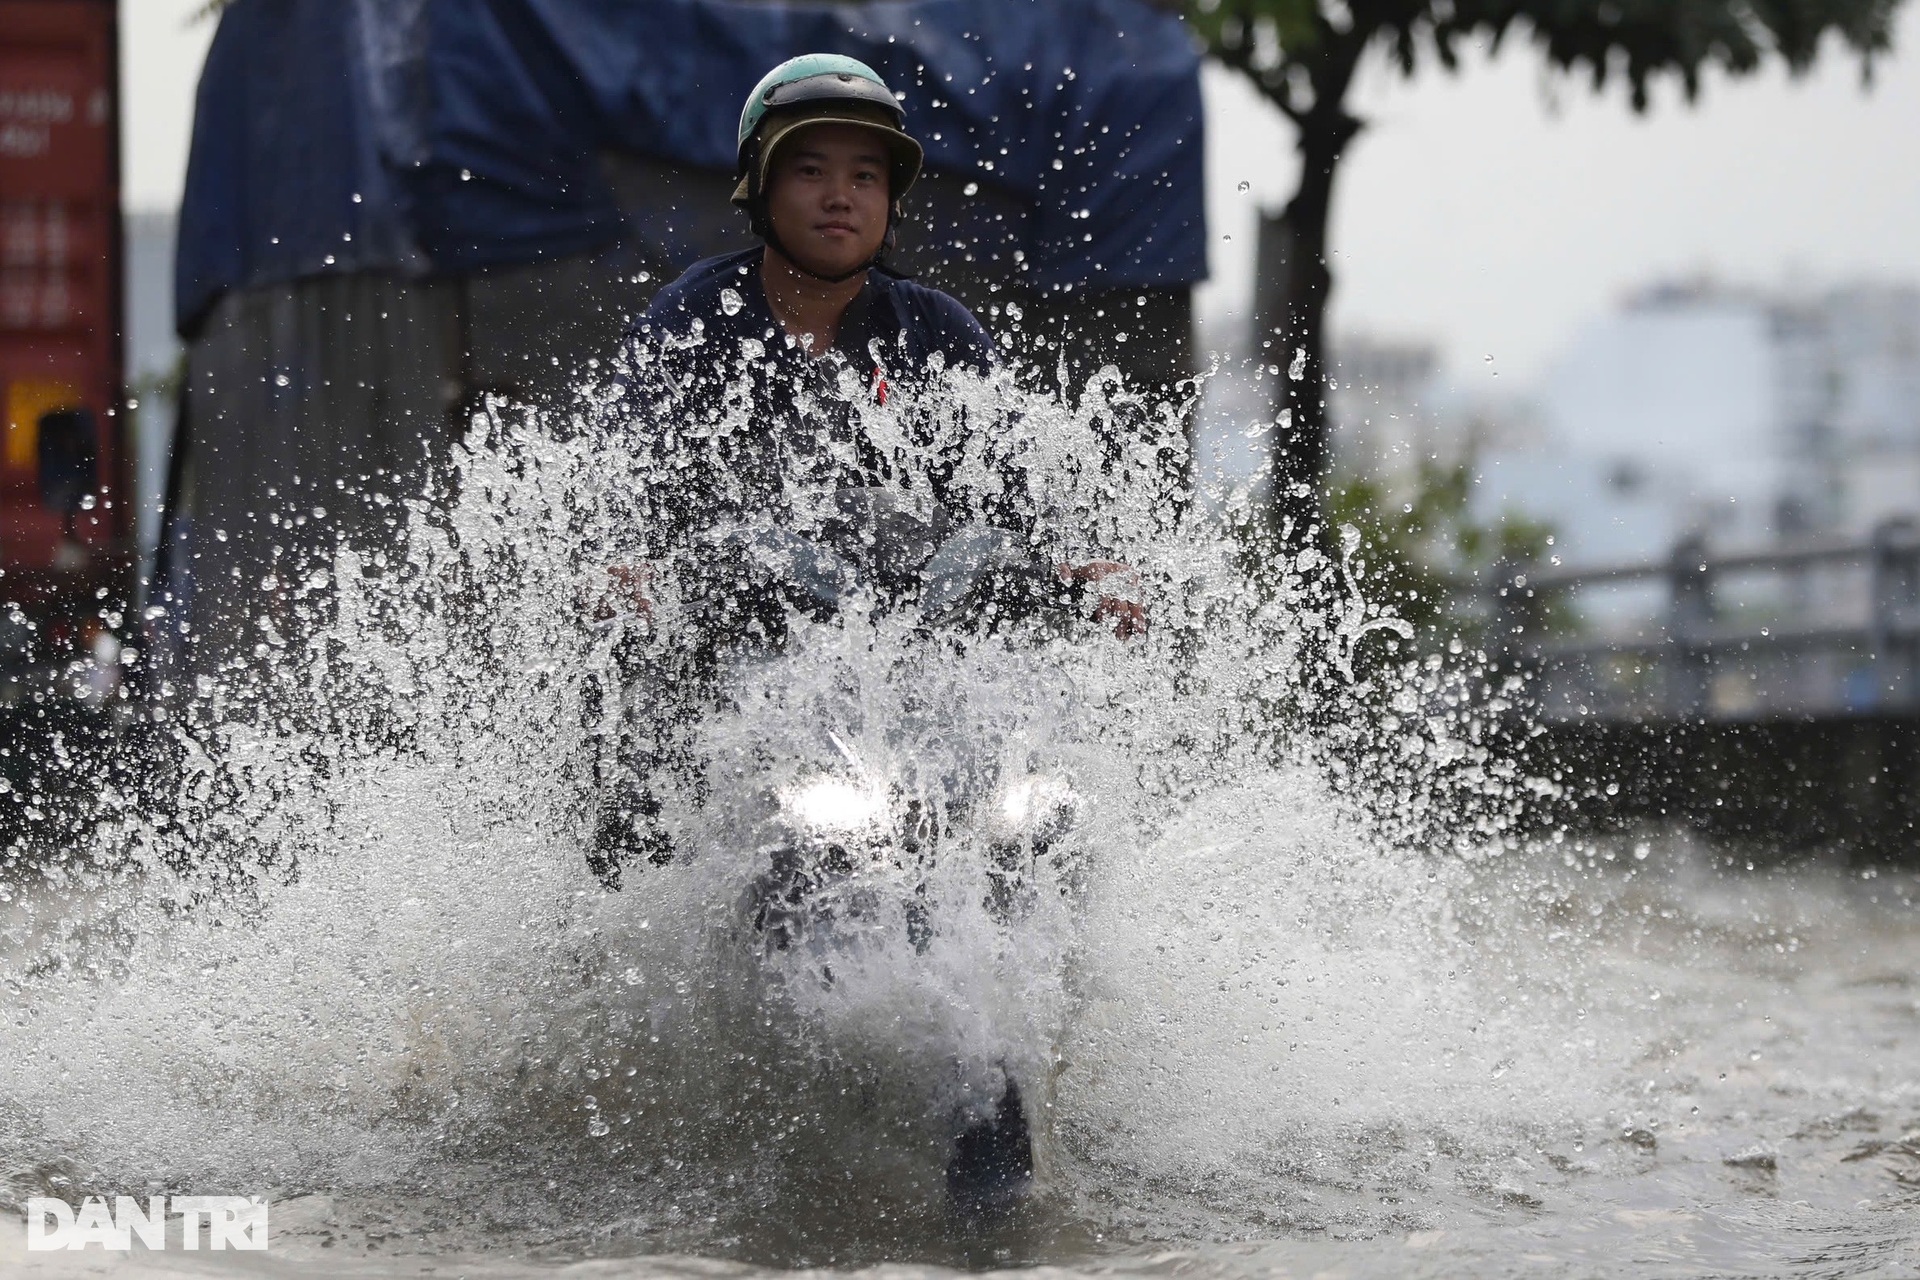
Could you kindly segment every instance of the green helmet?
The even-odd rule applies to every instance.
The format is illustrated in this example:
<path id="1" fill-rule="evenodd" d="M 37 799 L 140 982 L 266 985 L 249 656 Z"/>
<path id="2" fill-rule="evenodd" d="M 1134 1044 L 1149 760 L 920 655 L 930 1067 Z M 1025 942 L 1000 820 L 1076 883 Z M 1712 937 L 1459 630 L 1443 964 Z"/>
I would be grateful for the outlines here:
<path id="1" fill-rule="evenodd" d="M 885 137 L 891 158 L 890 195 L 896 202 L 917 179 L 923 160 L 923 148 L 905 130 L 905 114 L 892 92 L 874 70 L 852 57 L 814 52 L 781 63 L 763 77 L 746 100 L 739 119 L 737 139 L 737 186 L 732 199 L 751 208 L 756 204 L 778 142 L 802 124 L 843 123 L 871 128 Z"/>

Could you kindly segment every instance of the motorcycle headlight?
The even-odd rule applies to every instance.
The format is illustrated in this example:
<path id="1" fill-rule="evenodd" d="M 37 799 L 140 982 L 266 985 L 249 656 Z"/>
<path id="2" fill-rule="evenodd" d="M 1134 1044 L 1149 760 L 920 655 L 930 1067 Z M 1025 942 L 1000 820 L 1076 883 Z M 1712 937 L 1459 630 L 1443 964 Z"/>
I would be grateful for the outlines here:
<path id="1" fill-rule="evenodd" d="M 1052 840 L 1065 833 L 1078 823 L 1082 807 L 1081 798 L 1063 778 L 1035 775 L 1013 782 L 1001 792 L 996 822 L 1006 834 L 1038 841 Z"/>
<path id="2" fill-rule="evenodd" d="M 795 785 L 781 795 L 782 808 L 790 821 L 805 831 L 824 835 L 843 836 L 868 831 L 880 826 L 888 811 L 887 795 L 882 787 L 855 783 L 840 778 L 826 777 Z"/>

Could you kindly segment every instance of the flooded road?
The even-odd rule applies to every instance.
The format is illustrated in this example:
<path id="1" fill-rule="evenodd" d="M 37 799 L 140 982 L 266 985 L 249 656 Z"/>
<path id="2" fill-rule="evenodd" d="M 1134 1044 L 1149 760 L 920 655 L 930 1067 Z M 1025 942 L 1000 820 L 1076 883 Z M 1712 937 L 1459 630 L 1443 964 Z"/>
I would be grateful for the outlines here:
<path id="1" fill-rule="evenodd" d="M 827 1133 L 805 1133 L 783 1185 L 752 1185 L 769 1167 L 741 1153 L 688 1179 L 638 1155 L 614 1169 L 585 1134 L 549 1133 L 533 1163 L 413 1151 L 392 1181 L 359 1169 L 344 1187 L 274 1179 L 277 1151 L 245 1152 L 245 1188 L 273 1196 L 273 1243 L 269 1254 L 135 1254 L 114 1270 L 127 1275 L 745 1275 L 830 1263 L 888 1276 L 1039 1264 L 1079 1275 L 1911 1275 L 1920 1265 L 1920 968 L 1912 879 L 1824 870 L 1752 874 L 1669 838 L 1632 866 L 1483 868 L 1455 891 L 1482 900 L 1461 927 L 1467 952 L 1485 959 L 1479 1026 L 1403 1027 L 1366 964 L 1323 967 L 1317 992 L 1280 1025 L 1219 1021 L 1216 1001 L 1188 990 L 1159 1009 L 1112 1010 L 1091 997 L 1078 1018 L 1108 1027 L 1069 1026 L 1042 1195 L 1013 1222 L 966 1234 L 942 1219 L 929 1171 L 905 1169 L 906 1185 L 823 1188 L 819 1162 L 850 1157 Z M 101 1255 L 26 1254 L 17 1218 L 0 1244 L 10 1275 L 98 1275 Z M 125 1128 L 89 1144 L 126 1161 Z M 1451 1047 L 1466 1079 L 1430 1068 Z M 294 1121 L 280 1136 L 297 1147 L 306 1126 Z M 369 1165 L 386 1142 L 365 1134 Z M 1296 1061 L 1319 1078 L 1290 1077 Z"/>
<path id="2" fill-rule="evenodd" d="M 1111 552 L 1138 571 L 1156 625 L 1124 644 L 1090 626 L 947 641 L 907 616 L 861 605 L 793 628 L 781 648 L 725 667 L 724 697 L 673 725 L 682 768 L 646 809 L 671 857 L 629 863 L 615 893 L 588 866 L 635 701 L 665 697 L 646 664 L 677 661 L 671 594 L 630 634 L 579 607 L 621 551 L 620 451 L 533 435 L 466 455 L 459 500 L 386 559 L 344 553 L 315 581 L 339 586 L 306 635 L 263 639 L 268 679 L 179 714 L 167 803 L 108 793 L 88 841 L 13 863 L 0 919 L 0 1262 L 9 1276 L 739 1276 L 833 1267 L 889 1276 L 1027 1267 L 1119 1275 L 1909 1275 L 1920 1269 L 1920 929 L 1910 875 L 1817 865 L 1775 870 L 1669 832 L 1585 842 L 1512 822 L 1530 786 L 1484 744 L 1482 710 L 1439 660 L 1394 657 L 1406 631 L 1362 596 L 1358 566 L 1309 557 L 1250 587 L 1233 543 L 1165 521 L 1165 494 L 1114 498 L 1114 473 L 1081 467 L 1107 430 L 1094 388 L 1075 410 L 980 384 L 955 393 L 973 424 L 1010 410 L 1047 440 L 1063 544 Z M 267 1252 L 26 1253 L 20 1212 L 29 1196 L 266 1195 L 273 1243 Z M 783 848 L 762 838 L 795 795 L 872 805 L 870 861 L 842 876 L 819 933 L 776 942 L 765 906 Z M 948 1209 L 955 1138 L 1015 1081 L 1032 1124 L 1033 1194 L 1007 1217 L 967 1222 Z M 1007 837 L 1040 795 L 1057 798 L 1058 830 Z"/>

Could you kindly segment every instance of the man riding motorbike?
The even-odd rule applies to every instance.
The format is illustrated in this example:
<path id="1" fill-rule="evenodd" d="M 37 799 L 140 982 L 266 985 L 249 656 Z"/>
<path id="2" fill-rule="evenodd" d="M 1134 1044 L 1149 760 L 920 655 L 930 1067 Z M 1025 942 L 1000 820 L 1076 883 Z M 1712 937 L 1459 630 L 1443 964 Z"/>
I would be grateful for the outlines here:
<path id="1" fill-rule="evenodd" d="M 697 263 L 661 291 L 625 332 L 616 415 L 643 424 L 638 446 L 649 454 L 647 564 L 615 566 L 602 611 L 652 615 L 651 588 L 660 565 L 703 538 L 716 554 L 691 557 L 698 582 L 680 584 L 705 602 L 705 626 L 686 640 L 699 647 L 782 633 L 786 608 L 809 603 L 743 580 L 739 538 L 714 540 L 715 531 L 749 518 L 766 525 L 840 533 L 839 546 L 876 540 L 863 526 L 844 536 L 856 510 L 883 508 L 898 526 L 903 497 L 931 519 L 920 545 L 955 512 L 968 512 L 1037 556 L 1031 506 L 1021 470 L 988 449 L 997 482 L 986 492 L 969 492 L 956 480 L 956 459 L 936 455 L 931 466 L 901 468 L 860 429 L 858 403 L 908 405 L 937 369 L 990 370 L 996 362 L 995 346 L 973 315 L 957 299 L 892 272 L 883 262 L 903 216 L 901 200 L 920 174 L 924 151 L 906 129 L 904 110 L 875 71 L 849 56 L 810 53 L 775 66 L 754 88 L 738 117 L 735 202 L 762 244 Z M 1146 610 L 1119 590 L 1132 577 L 1124 564 L 1050 564 L 1063 596 L 1092 599 L 1092 616 L 1123 638 L 1145 633 Z M 657 807 L 644 786 L 590 860 L 603 882 L 618 887 L 622 863 L 638 855 L 662 863 L 672 852 L 645 821 Z M 832 495 L 831 511 L 796 512 L 795 496 Z M 692 667 L 711 668 L 710 653 Z"/>
<path id="2" fill-rule="evenodd" d="M 626 331 L 620 384 L 626 415 L 643 425 L 651 465 L 648 567 L 615 569 L 610 605 L 649 615 L 660 566 L 677 562 L 679 598 L 699 601 L 701 643 L 723 645 L 781 634 L 788 611 L 831 610 L 844 573 L 857 573 L 890 599 L 946 591 L 946 617 L 965 604 L 983 559 L 1020 560 L 1041 570 L 1020 579 L 1026 596 L 1092 597 L 1092 615 L 1124 638 L 1145 631 L 1145 610 L 1109 587 L 1129 576 L 1118 563 L 1056 564 L 1035 545 L 1033 512 L 1019 468 L 987 448 L 998 475 L 982 492 L 966 489 L 957 462 L 929 440 L 917 467 L 882 449 L 861 427 L 861 410 L 877 404 L 902 408 L 941 370 L 991 371 L 995 347 L 975 317 L 953 297 L 908 279 L 883 265 L 924 158 L 894 94 L 871 68 L 849 57 L 812 53 L 778 65 L 755 86 L 738 119 L 736 205 L 745 211 L 760 245 L 697 263 L 664 289 Z M 1010 1078 L 997 1110 L 960 1128 L 948 1178 L 959 1200 L 988 1201 L 1030 1178 L 1031 1154 L 1019 1091 Z M 618 888 L 623 861 L 669 861 L 672 848 L 651 822 L 660 811 L 646 774 L 661 765 L 658 745 L 627 752 L 625 789 L 590 861 L 607 887 Z M 927 588 L 920 577 L 941 564 L 975 570 L 947 576 L 967 589 Z M 754 925 L 777 943 L 765 902 Z"/>
<path id="3" fill-rule="evenodd" d="M 993 344 L 975 317 L 954 297 L 904 278 L 883 264 L 903 215 L 901 201 L 920 173 L 923 155 L 892 92 L 874 71 L 850 57 L 812 53 L 781 63 L 751 92 L 738 120 L 736 205 L 745 211 L 762 245 L 698 262 L 660 292 L 626 332 L 624 388 L 636 400 L 672 405 L 655 442 L 663 523 L 680 535 L 741 512 L 786 515 L 795 480 L 832 488 L 865 488 L 889 480 L 911 486 L 852 421 L 843 374 L 879 405 L 914 390 L 936 368 L 985 372 L 997 362 Z M 1030 539 L 1031 517 L 1018 470 L 1003 467 L 996 493 L 957 493 L 951 466 L 935 466 L 927 477 L 931 506 L 977 512 L 989 523 Z M 1145 631 L 1145 611 L 1124 596 L 1095 589 L 1095 613 L 1124 638 Z M 744 431 L 697 432 L 743 386 L 751 400 Z M 1060 565 L 1063 582 L 1086 585 L 1126 576 L 1118 564 Z M 640 585 L 636 574 L 621 575 L 631 596 Z"/>

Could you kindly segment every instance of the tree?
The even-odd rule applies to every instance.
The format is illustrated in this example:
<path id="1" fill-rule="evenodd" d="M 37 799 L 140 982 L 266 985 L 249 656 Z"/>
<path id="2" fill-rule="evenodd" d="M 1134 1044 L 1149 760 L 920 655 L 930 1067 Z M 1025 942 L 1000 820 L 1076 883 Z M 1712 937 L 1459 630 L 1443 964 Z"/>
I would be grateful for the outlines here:
<path id="1" fill-rule="evenodd" d="M 1830 33 L 1859 56 L 1866 79 L 1875 54 L 1890 48 L 1891 22 L 1901 0 L 1180 0 L 1184 15 L 1211 55 L 1246 78 L 1295 125 L 1302 173 L 1285 211 L 1289 265 L 1278 342 L 1293 376 L 1282 379 L 1282 430 L 1276 437 L 1275 497 L 1297 540 L 1316 524 L 1328 459 L 1324 317 L 1332 283 L 1328 262 L 1327 225 L 1338 165 L 1364 123 L 1345 106 L 1356 73 L 1369 50 L 1384 49 L 1402 74 L 1411 75 L 1426 57 L 1454 72 L 1462 41 L 1486 41 L 1495 50 L 1515 27 L 1528 31 L 1554 69 L 1587 75 L 1596 91 L 1617 75 L 1626 79 L 1634 111 L 1647 109 L 1651 83 L 1677 78 L 1690 102 L 1697 98 L 1703 72 L 1713 67 L 1740 76 L 1777 57 L 1796 75 L 1809 69 Z"/>
<path id="2" fill-rule="evenodd" d="M 1325 501 L 1326 523 L 1331 527 L 1351 526 L 1359 535 L 1352 565 L 1364 573 L 1367 597 L 1415 627 L 1420 645 L 1436 650 L 1455 638 L 1482 648 L 1493 645 L 1484 606 L 1487 580 L 1501 564 L 1533 564 L 1545 559 L 1554 541 L 1553 526 L 1510 511 L 1482 521 L 1471 510 L 1473 479 L 1470 463 L 1441 464 L 1422 460 L 1411 488 L 1391 489 L 1376 478 L 1355 477 L 1334 485 Z M 1532 634 L 1559 634 L 1574 629 L 1576 620 L 1562 599 L 1541 597 L 1528 620 Z"/>

